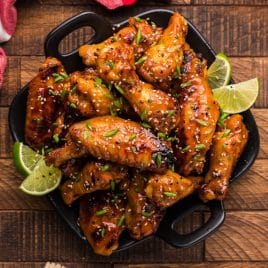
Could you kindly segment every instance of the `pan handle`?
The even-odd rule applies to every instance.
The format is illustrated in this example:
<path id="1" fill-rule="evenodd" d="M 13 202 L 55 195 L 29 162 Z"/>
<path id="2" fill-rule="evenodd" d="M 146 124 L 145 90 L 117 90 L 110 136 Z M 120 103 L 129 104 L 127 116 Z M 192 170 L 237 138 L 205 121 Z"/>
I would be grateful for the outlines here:
<path id="1" fill-rule="evenodd" d="M 168 209 L 165 217 L 161 223 L 159 228 L 157 232 L 157 236 L 158 236 L 171 245 L 175 247 L 181 248 L 190 247 L 199 242 L 205 239 L 218 229 L 220 225 L 224 222 L 225 214 L 224 209 L 223 202 L 219 201 L 211 201 L 205 204 L 195 196 L 191 196 L 185 199 Z M 210 211 L 211 215 L 207 222 L 200 227 L 196 230 L 188 234 L 178 234 L 174 229 L 175 222 L 181 220 L 195 211 L 199 209 L 204 206 L 204 205 L 208 207 Z"/>
<path id="2" fill-rule="evenodd" d="M 47 36 L 45 40 L 44 48 L 46 56 L 50 56 L 54 57 L 58 59 L 62 62 L 65 67 L 67 72 L 71 72 L 75 70 L 81 70 L 83 67 L 82 61 L 78 53 L 78 49 L 74 50 L 67 54 L 61 54 L 59 51 L 59 45 L 62 39 L 75 30 L 81 27 L 87 26 L 91 26 L 95 31 L 94 36 L 87 42 L 88 44 L 100 42 L 113 34 L 112 24 L 103 17 L 93 12 L 83 12 L 78 14 L 73 17 L 68 19 L 62 23 L 50 32 Z"/>

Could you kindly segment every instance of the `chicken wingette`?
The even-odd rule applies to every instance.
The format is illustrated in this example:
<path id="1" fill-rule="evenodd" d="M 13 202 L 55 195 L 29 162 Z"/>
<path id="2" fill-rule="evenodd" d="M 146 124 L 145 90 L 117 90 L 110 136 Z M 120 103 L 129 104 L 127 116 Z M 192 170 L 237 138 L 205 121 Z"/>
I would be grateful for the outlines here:
<path id="1" fill-rule="evenodd" d="M 116 88 L 128 101 L 140 117 L 142 121 L 149 123 L 156 132 L 162 132 L 168 134 L 178 125 L 179 119 L 179 114 L 177 104 L 174 98 L 173 98 L 163 91 L 155 89 L 152 85 L 141 81 L 135 71 L 134 54 L 134 48 L 122 42 L 115 42 L 102 49 L 99 53 L 97 69 L 101 77 L 105 82 L 114 84 Z M 113 66 L 105 64 L 108 62 L 113 62 Z"/>
<path id="2" fill-rule="evenodd" d="M 140 172 L 135 173 L 130 182 L 127 192 L 128 203 L 126 209 L 126 225 L 129 232 L 131 236 L 135 239 L 139 240 L 156 232 L 157 229 L 164 214 L 164 212 L 154 205 L 146 195 L 144 191 L 144 188 L 146 184 L 145 179 Z"/>
<path id="3" fill-rule="evenodd" d="M 68 95 L 69 107 L 75 112 L 85 117 L 90 117 L 110 114 L 110 107 L 112 107 L 115 99 L 107 87 L 103 84 L 101 79 L 99 78 L 94 70 L 87 70 L 83 72 L 75 72 L 70 75 L 70 91 Z"/>
<path id="4" fill-rule="evenodd" d="M 165 171 L 173 162 L 173 154 L 157 137 L 137 123 L 132 121 L 126 120 L 113 116 L 103 116 L 101 117 L 97 117 L 84 121 L 73 124 L 69 129 L 69 133 L 73 141 L 70 143 L 49 153 L 47 157 L 47 162 L 57 167 L 58 167 L 71 158 L 82 157 L 86 155 L 91 155 L 98 158 L 124 165 L 152 171 L 161 172 Z"/>
<path id="5" fill-rule="evenodd" d="M 117 249 L 119 245 L 119 239 L 121 234 L 125 228 L 125 212 L 126 198 L 124 194 L 122 193 L 115 194 L 110 192 L 104 191 L 100 191 L 87 196 L 83 197 L 80 202 L 80 206 L 79 223 L 82 230 L 85 236 L 92 247 L 95 253 L 107 256 Z"/>
<path id="6" fill-rule="evenodd" d="M 159 40 L 163 30 L 155 25 L 150 25 L 147 20 L 136 18 L 129 18 L 129 26 L 123 28 L 116 33 L 111 37 L 102 42 L 103 43 L 88 45 L 84 45 L 79 48 L 79 54 L 82 58 L 85 65 L 90 66 L 97 66 L 97 59 L 99 55 L 100 50 L 106 46 L 116 41 L 121 41 L 132 46 L 134 49 L 136 57 L 141 56 L 144 51 Z M 108 61 L 107 64 L 112 65 L 113 63 Z"/>
<path id="7" fill-rule="evenodd" d="M 215 132 L 212 145 L 210 156 L 210 161 L 209 170 L 205 177 L 204 183 L 201 187 L 200 192 L 200 198 L 205 202 L 213 199 L 222 200 L 224 199 L 227 193 L 230 178 L 233 170 L 247 143 L 248 139 L 248 132 L 243 122 L 243 117 L 238 114 L 229 117 L 225 122 L 224 127 L 220 127 L 220 129 Z"/>
<path id="8" fill-rule="evenodd" d="M 99 190 L 103 190 L 114 189 L 116 184 L 122 180 L 127 178 L 127 173 L 128 171 L 126 167 L 116 165 L 109 163 L 105 163 L 93 161 L 86 164 L 78 176 L 76 180 L 69 179 L 60 186 L 60 190 L 62 198 L 66 205 L 70 205 L 76 200 L 83 195 Z"/>
<path id="9" fill-rule="evenodd" d="M 68 77 L 61 62 L 54 58 L 48 57 L 41 66 L 37 75 L 29 84 L 29 92 L 27 102 L 25 130 L 25 140 L 27 144 L 36 149 L 40 149 L 45 145 L 51 143 L 53 136 L 56 132 L 57 136 L 61 131 L 55 123 L 57 122 L 58 118 L 62 116 L 64 112 L 61 103 L 65 87 L 68 87 Z"/>
<path id="10" fill-rule="evenodd" d="M 154 174 L 150 176 L 147 184 L 145 190 L 147 197 L 156 205 L 161 208 L 165 208 L 170 206 L 193 193 L 199 186 L 200 178 L 196 177 L 190 177 L 186 178 L 181 176 L 177 173 L 170 170 L 163 174 Z"/>
<path id="11" fill-rule="evenodd" d="M 175 142 L 173 149 L 178 160 L 177 165 L 179 169 L 179 173 L 186 176 L 194 172 L 200 174 L 202 173 L 205 161 L 206 152 L 208 151 L 211 145 L 213 135 L 215 131 L 217 122 L 219 115 L 219 108 L 213 97 L 212 91 L 207 81 L 207 76 L 206 63 L 198 58 L 192 49 L 184 51 L 184 58 L 182 68 L 182 82 L 178 91 L 179 95 L 180 113 L 180 122 L 179 126 L 176 130 L 177 142 Z"/>
<path id="12" fill-rule="evenodd" d="M 176 12 L 170 17 L 169 23 L 167 27 L 163 32 L 163 34 L 157 44 L 152 46 L 147 50 L 142 58 L 143 59 L 141 64 L 137 64 L 139 74 L 148 82 L 153 84 L 157 86 L 162 89 L 167 89 L 171 81 L 174 77 L 178 76 L 183 57 L 183 48 L 185 43 L 185 39 L 187 32 L 187 23 L 183 16 Z"/>

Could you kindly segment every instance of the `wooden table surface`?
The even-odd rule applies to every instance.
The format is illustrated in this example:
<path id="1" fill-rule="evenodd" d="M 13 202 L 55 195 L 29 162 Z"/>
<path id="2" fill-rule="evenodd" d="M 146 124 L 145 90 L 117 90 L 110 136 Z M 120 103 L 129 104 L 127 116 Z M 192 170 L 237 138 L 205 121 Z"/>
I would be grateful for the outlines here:
<path id="1" fill-rule="evenodd" d="M 117 268 L 134 267 L 244 267 L 268 267 L 268 100 L 268 0 L 174 0 L 169 4 L 162 4 L 157 1 L 148 1 L 142 0 L 135 6 L 109 12 L 91 0 L 33 0 L 31 1 L 17 1 L 18 15 L 18 23 L 16 33 L 9 42 L 3 45 L 8 56 L 8 64 L 3 88 L 0 92 L 0 267 L 42 267 L 46 261 L 60 262 L 68 267 L 113 267 Z M 157 7 L 178 10 L 193 22 L 217 52 L 222 51 L 230 56 L 233 68 L 233 77 L 237 82 L 256 77 L 260 77 L 260 95 L 252 110 L 258 125 L 261 137 L 261 147 L 257 160 L 249 172 L 233 185 L 225 202 L 226 214 L 226 221 L 219 230 L 205 241 L 191 248 L 185 249 L 176 249 L 154 237 L 139 245 L 128 250 L 115 254 L 109 258 L 96 255 L 69 228 L 56 212 L 46 197 L 38 198 L 28 196 L 17 190 L 22 178 L 14 169 L 11 157 L 12 143 L 8 127 L 8 106 L 19 88 L 29 81 L 37 71 L 43 59 L 43 41 L 48 32 L 65 19 L 83 10 L 90 10 L 104 15 L 112 21 Z M 182 222 L 177 228 L 183 232 L 189 232 L 199 226 L 204 220 L 203 212 L 197 212 Z M 77 41 L 86 30 L 75 33 L 64 41 L 60 48 L 67 50 L 78 45 Z"/>

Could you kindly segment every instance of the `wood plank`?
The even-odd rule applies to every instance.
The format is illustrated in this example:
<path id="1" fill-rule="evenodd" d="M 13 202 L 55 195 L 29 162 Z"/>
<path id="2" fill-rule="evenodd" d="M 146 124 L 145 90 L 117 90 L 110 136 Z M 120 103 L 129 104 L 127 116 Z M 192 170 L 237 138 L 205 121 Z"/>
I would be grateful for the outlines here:
<path id="1" fill-rule="evenodd" d="M 268 11 L 268 6 L 258 7 L 242 6 L 238 8 L 234 6 L 190 6 L 181 6 L 179 10 L 183 14 L 193 22 L 209 41 L 216 51 L 223 51 L 229 55 L 234 56 L 268 56 L 268 40 L 266 15 Z M 84 10 L 90 10 L 103 15 L 109 20 L 114 21 L 142 12 L 153 7 L 134 6 L 130 9 L 125 8 L 123 13 L 120 9 L 113 12 L 107 11 L 98 5 L 94 5 L 89 7 L 81 6 L 59 6 L 45 5 L 45 6 L 30 2 L 19 2 L 18 7 L 19 17 L 17 30 L 14 36 L 8 43 L 3 45 L 9 55 L 43 55 L 43 48 L 44 38 L 47 33 L 64 20 L 73 15 Z M 164 5 L 156 6 L 155 4 L 154 8 L 161 7 L 166 7 L 177 11 L 177 6 Z M 42 16 L 46 12 L 47 16 Z"/>
<path id="2" fill-rule="evenodd" d="M 191 3 L 191 4 L 196 5 L 226 5 L 237 6 L 241 6 L 245 5 L 246 6 L 267 6 L 267 1 L 265 0 L 234 0 L 212 0 L 192 0 Z M 176 3 L 176 0 L 175 1 Z"/>
<path id="3" fill-rule="evenodd" d="M 11 157 L 12 145 L 13 144 L 11 136 L 9 131 L 8 120 L 8 108 L 4 107 L 5 108 L 1 107 L 0 110 L 0 158 L 4 158 Z"/>
<path id="4" fill-rule="evenodd" d="M 113 267 L 115 268 L 215 268 L 213 267 L 222 268 L 267 268 L 268 264 L 268 262 L 205 262 L 201 263 L 190 263 L 170 264 L 121 264 L 117 264 Z"/>
<path id="5" fill-rule="evenodd" d="M 240 212 L 230 212 L 226 214 L 226 219 L 224 224 L 216 233 L 206 240 L 205 245 L 206 245 L 205 258 L 209 261 L 268 261 L 268 241 L 267 237 L 268 229 L 268 211 L 252 212 L 238 211 Z"/>
<path id="6" fill-rule="evenodd" d="M 18 261 L 20 262 L 0 262 L 0 268 L 44 268 L 47 262 L 22 262 Z M 53 263 L 56 265 L 56 264 L 61 265 L 65 268 L 73 268 L 71 267 L 80 268 L 111 268 L 112 266 L 112 264 L 102 263 L 84 263 L 80 262 L 74 263 L 66 262 L 62 262 L 60 263 Z M 61 267 L 55 266 L 55 267 L 52 268 L 63 268 Z M 50 261 L 51 265 L 53 264 Z"/>
<path id="7" fill-rule="evenodd" d="M 23 179 L 21 175 L 15 170 L 14 165 L 12 160 L 6 160 L 0 159 L 0 171 L 1 169 L 0 178 L 0 210 L 36 210 L 34 209 L 41 210 L 53 210 L 53 208 L 49 201 L 46 197 L 36 197 L 28 195 L 19 190 L 19 186 Z"/>
<path id="8" fill-rule="evenodd" d="M 13 97 L 20 88 L 21 83 L 20 82 L 20 66 L 21 66 L 20 62 L 20 58 L 16 57 L 8 57 L 7 62 L 7 66 L 6 71 L 4 77 L 4 81 L 3 86 L 0 90 L 0 106 L 8 106 L 11 102 L 13 98 Z"/>
<path id="9" fill-rule="evenodd" d="M 14 262 L 18 261 L 29 262 L 43 262 L 48 260 L 56 262 L 102 262 L 105 260 L 106 263 L 112 262 L 123 263 L 127 262 L 134 263 L 164 263 L 168 261 L 172 263 L 193 261 L 194 262 L 200 262 L 203 258 L 203 247 L 202 243 L 191 248 L 187 249 L 176 249 L 168 245 L 159 239 L 153 237 L 134 247 L 106 258 L 93 254 L 86 242 L 78 238 L 63 221 L 56 212 L 50 211 L 43 212 L 39 211 L 0 211 L 0 260 L 3 262 Z M 201 215 L 195 215 L 183 223 L 182 229 L 187 229 L 189 231 L 201 222 Z"/>

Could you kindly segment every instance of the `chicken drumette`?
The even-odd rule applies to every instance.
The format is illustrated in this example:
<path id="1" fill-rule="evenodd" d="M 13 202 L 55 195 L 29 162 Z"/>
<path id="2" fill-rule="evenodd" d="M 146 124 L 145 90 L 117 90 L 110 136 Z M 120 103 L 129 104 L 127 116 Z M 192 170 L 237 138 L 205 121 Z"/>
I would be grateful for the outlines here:
<path id="1" fill-rule="evenodd" d="M 225 122 L 224 127 L 220 127 L 215 133 L 214 136 L 210 156 L 210 161 L 209 170 L 205 177 L 204 183 L 201 187 L 200 192 L 200 197 L 203 201 L 207 201 L 215 199 L 219 200 L 223 200 L 225 198 L 228 188 L 230 178 L 233 170 L 247 143 L 248 139 L 248 132 L 243 122 L 243 117 L 238 114 L 229 117 Z"/>

